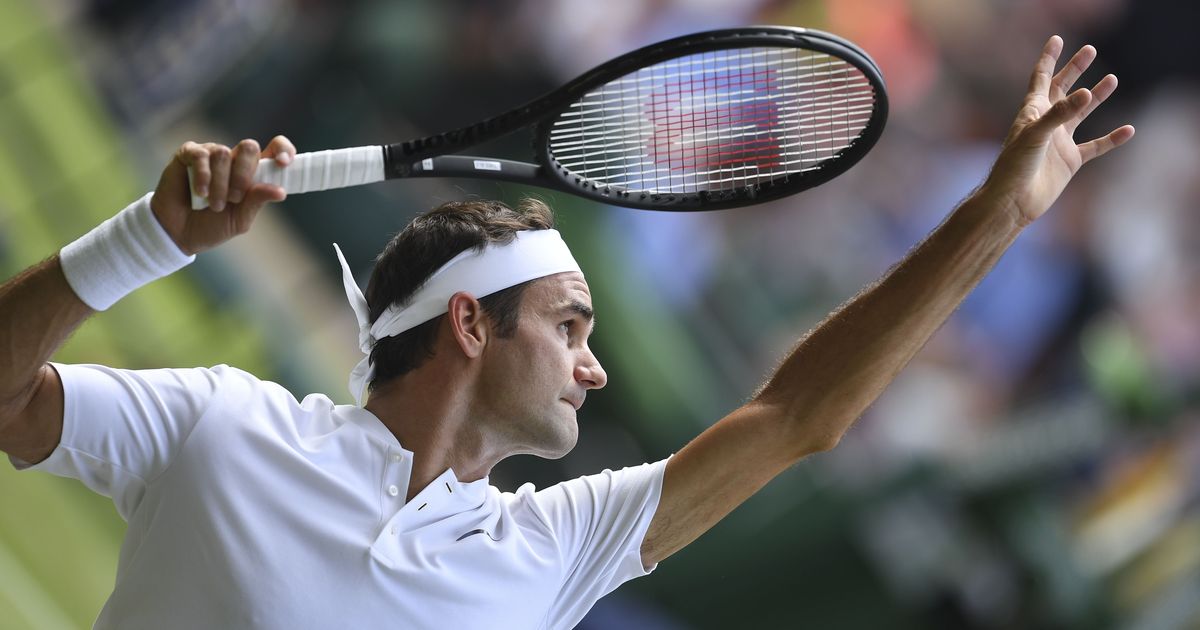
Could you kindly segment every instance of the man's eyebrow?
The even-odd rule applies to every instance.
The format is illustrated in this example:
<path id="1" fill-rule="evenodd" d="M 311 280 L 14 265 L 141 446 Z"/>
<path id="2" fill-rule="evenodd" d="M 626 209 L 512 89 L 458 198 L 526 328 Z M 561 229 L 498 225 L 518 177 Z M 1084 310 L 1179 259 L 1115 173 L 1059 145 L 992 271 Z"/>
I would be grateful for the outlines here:
<path id="1" fill-rule="evenodd" d="M 578 300 L 572 299 L 558 309 L 561 312 L 568 312 L 576 314 L 582 317 L 589 322 L 592 329 L 595 327 L 595 321 L 594 310 L 586 304 Z"/>

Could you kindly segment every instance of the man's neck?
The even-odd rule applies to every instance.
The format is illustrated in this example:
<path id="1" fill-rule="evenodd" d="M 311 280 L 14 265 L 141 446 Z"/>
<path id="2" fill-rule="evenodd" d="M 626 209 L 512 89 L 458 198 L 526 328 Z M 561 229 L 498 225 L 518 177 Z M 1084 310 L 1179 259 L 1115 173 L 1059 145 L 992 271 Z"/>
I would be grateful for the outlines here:
<path id="1" fill-rule="evenodd" d="M 479 418 L 473 418 L 469 404 L 470 394 L 464 387 L 447 381 L 447 376 L 432 370 L 419 369 L 393 380 L 371 394 L 365 409 L 374 414 L 405 448 L 415 454 L 406 499 L 411 499 L 448 469 L 452 469 L 460 482 L 471 482 L 487 477 L 493 466 L 508 454 L 500 451 L 486 432 Z"/>

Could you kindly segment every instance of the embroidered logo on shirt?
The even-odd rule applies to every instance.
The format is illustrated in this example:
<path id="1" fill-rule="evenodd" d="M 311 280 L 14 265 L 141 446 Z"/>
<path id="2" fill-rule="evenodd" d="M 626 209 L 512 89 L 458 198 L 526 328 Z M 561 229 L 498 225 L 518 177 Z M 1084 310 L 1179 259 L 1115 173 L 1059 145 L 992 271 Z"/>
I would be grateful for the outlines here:
<path id="1" fill-rule="evenodd" d="M 495 542 L 499 542 L 499 539 L 492 537 L 492 535 L 483 529 L 475 529 L 464 534 L 457 539 L 456 542 L 461 541 L 466 538 L 478 534 L 486 534 L 491 540 Z"/>

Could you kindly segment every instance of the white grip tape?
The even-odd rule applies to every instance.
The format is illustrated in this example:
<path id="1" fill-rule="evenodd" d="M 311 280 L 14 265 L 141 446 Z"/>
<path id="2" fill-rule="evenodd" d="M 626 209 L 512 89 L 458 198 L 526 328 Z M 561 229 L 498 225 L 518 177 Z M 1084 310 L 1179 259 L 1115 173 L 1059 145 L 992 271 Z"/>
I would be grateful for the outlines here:
<path id="1" fill-rule="evenodd" d="M 297 194 L 379 182 L 385 179 L 382 146 L 375 145 L 297 154 L 290 165 L 281 166 L 271 158 L 260 159 L 253 181 L 279 185 L 289 194 Z M 208 207 L 207 199 L 192 194 L 192 208 L 197 210 Z M 192 171 L 189 167 L 189 180 Z"/>

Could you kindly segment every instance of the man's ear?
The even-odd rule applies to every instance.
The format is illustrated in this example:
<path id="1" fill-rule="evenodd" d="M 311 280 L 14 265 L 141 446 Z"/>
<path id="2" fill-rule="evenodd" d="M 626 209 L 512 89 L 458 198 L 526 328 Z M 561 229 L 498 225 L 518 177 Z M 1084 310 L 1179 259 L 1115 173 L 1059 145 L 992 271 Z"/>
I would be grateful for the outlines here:
<path id="1" fill-rule="evenodd" d="M 466 292 L 459 292 L 452 295 L 448 303 L 447 321 L 450 327 L 450 331 L 457 345 L 467 358 L 477 358 L 482 354 L 483 348 L 487 343 L 490 330 L 486 316 L 479 301 Z"/>

